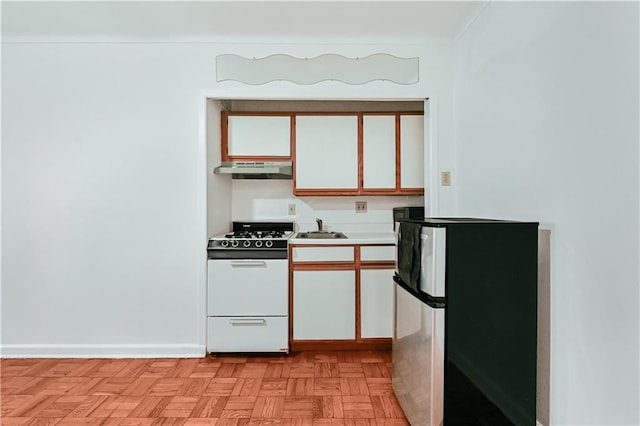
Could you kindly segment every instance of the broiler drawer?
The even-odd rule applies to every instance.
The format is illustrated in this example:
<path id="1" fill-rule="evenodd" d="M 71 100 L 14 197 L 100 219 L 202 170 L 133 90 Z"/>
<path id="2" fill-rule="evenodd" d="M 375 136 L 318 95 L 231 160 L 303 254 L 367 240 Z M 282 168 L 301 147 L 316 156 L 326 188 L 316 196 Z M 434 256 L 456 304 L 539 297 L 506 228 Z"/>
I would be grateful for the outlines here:
<path id="1" fill-rule="evenodd" d="M 277 317 L 209 317 L 207 327 L 207 352 L 288 352 L 288 317 L 284 316 Z"/>

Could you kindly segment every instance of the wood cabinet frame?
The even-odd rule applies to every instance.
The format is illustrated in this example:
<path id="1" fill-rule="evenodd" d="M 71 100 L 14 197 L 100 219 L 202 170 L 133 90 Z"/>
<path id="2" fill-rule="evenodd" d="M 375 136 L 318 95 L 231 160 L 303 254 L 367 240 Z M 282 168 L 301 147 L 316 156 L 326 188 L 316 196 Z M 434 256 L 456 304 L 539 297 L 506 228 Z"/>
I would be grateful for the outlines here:
<path id="1" fill-rule="evenodd" d="M 346 196 L 369 195 L 424 195 L 424 188 L 401 188 L 401 169 L 402 165 L 401 152 L 401 115 L 424 115 L 421 111 L 396 112 L 392 111 L 372 112 L 342 112 L 338 111 L 290 112 L 235 112 L 221 111 L 221 161 L 293 161 L 293 194 L 297 196 Z M 354 189 L 296 189 L 296 116 L 307 116 L 312 115 L 325 116 L 348 115 L 357 116 L 358 122 L 357 136 L 358 162 L 358 187 Z M 228 117 L 232 115 L 239 116 L 290 116 L 290 156 L 247 156 L 229 155 Z M 395 188 L 364 188 L 364 136 L 363 121 L 365 115 L 390 115 L 395 116 Z"/>
<path id="2" fill-rule="evenodd" d="M 293 159 L 293 147 L 295 136 L 294 118 L 295 114 L 291 112 L 237 112 L 221 111 L 221 158 L 223 162 L 236 161 L 289 161 Z M 229 155 L 229 141 L 228 120 L 229 116 L 269 116 L 290 117 L 290 137 L 289 156 L 271 156 L 249 155 Z"/>
<path id="3" fill-rule="evenodd" d="M 406 115 L 425 115 L 420 111 L 394 112 L 375 112 L 315 112 L 295 113 L 293 118 L 294 124 L 292 134 L 293 139 L 292 146 L 292 159 L 294 159 L 294 177 L 293 194 L 299 196 L 344 196 L 367 195 L 424 195 L 424 188 L 401 188 L 401 116 Z M 297 189 L 295 179 L 296 179 L 295 142 L 295 115 L 356 115 L 358 119 L 358 138 L 357 142 L 358 150 L 358 189 Z M 395 116 L 395 188 L 364 188 L 364 134 L 363 121 L 365 115 L 390 115 Z"/>
<path id="4" fill-rule="evenodd" d="M 387 260 L 372 260 L 362 261 L 361 256 L 361 246 L 394 246 L 394 244 L 290 244 L 289 248 L 289 345 L 291 351 L 326 350 L 391 350 L 391 338 L 361 338 L 361 270 L 368 269 L 395 269 L 395 262 Z M 294 307 L 294 271 L 336 271 L 342 271 L 346 270 L 355 272 L 355 329 L 355 339 L 325 340 L 295 340 L 293 335 Z M 297 262 L 293 260 L 293 249 L 301 247 L 352 247 L 354 251 L 353 261 L 303 261 Z"/>
<path id="5" fill-rule="evenodd" d="M 406 115 L 423 115 L 423 112 L 415 112 L 369 112 L 359 113 L 358 145 L 359 151 L 359 169 L 358 173 L 359 177 L 359 195 L 424 195 L 424 188 L 401 188 L 401 169 L 402 165 L 401 152 L 401 116 Z M 395 189 L 383 188 L 364 188 L 364 115 L 391 115 L 395 116 Z"/>
<path id="6" fill-rule="evenodd" d="M 339 112 L 327 111 L 325 112 L 310 112 L 296 113 L 294 117 L 292 150 L 293 168 L 293 194 L 297 196 L 352 196 L 359 195 L 359 191 L 361 184 L 360 168 L 358 171 L 358 188 L 350 189 L 337 189 L 333 188 L 319 189 L 297 189 L 296 181 L 297 177 L 297 169 L 298 165 L 296 159 L 296 116 L 354 116 L 358 117 L 358 131 L 357 148 L 358 164 L 361 160 L 361 120 L 359 116 L 360 112 Z"/>

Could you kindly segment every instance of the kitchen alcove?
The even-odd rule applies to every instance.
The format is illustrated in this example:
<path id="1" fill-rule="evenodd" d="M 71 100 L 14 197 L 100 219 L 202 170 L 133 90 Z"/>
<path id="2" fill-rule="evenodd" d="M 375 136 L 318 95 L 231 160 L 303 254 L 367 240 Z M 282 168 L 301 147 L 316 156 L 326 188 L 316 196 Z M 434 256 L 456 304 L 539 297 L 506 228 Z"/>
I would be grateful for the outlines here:
<path id="1" fill-rule="evenodd" d="M 331 215 L 343 217 L 348 213 L 354 213 L 354 201 L 367 201 L 369 205 L 368 213 L 348 218 L 359 222 L 388 221 L 384 212 L 398 205 L 424 205 L 424 185 L 426 174 L 421 168 L 413 173 L 413 182 L 419 181 L 422 185 L 413 183 L 404 188 L 400 182 L 406 178 L 401 173 L 407 167 L 398 167 L 401 155 L 423 159 L 428 149 L 428 141 L 422 141 L 418 151 L 403 153 L 393 143 L 390 147 L 384 138 L 396 137 L 394 127 L 404 126 L 405 120 L 416 120 L 425 110 L 425 100 L 315 100 L 207 99 L 207 197 L 208 235 L 225 232 L 232 220 L 265 219 L 275 217 L 294 220 L 304 226 L 308 223 L 313 224 L 313 212 L 328 215 L 326 224 L 332 224 Z M 239 180 L 226 176 L 214 176 L 212 170 L 226 160 L 221 144 L 225 136 L 221 121 L 224 116 L 247 117 L 276 117 L 280 119 L 298 116 L 306 120 L 310 117 L 353 117 L 355 129 L 351 130 L 352 135 L 364 132 L 370 143 L 364 146 L 356 139 L 352 142 L 355 150 L 347 163 L 352 165 L 349 174 L 357 178 L 350 188 L 328 188 L 314 182 L 316 175 L 343 174 L 336 164 L 323 164 L 313 155 L 305 157 L 321 166 L 314 173 L 296 176 L 296 170 L 291 181 Z M 295 161 L 296 152 L 295 145 L 288 156 L 279 148 L 271 149 L 275 156 L 250 156 L 246 145 L 240 145 L 243 154 L 231 160 L 280 161 L 294 159 L 294 163 L 304 163 L 304 157 Z M 281 122 L 276 127 L 273 139 L 282 138 Z M 414 134 L 429 135 L 429 129 L 420 127 Z M 288 206 L 295 204 L 295 214 L 289 214 Z M 427 126 L 430 119 L 420 121 Z M 291 133 L 295 139 L 295 130 L 291 128 Z M 301 184 L 296 188 L 299 179 Z"/>

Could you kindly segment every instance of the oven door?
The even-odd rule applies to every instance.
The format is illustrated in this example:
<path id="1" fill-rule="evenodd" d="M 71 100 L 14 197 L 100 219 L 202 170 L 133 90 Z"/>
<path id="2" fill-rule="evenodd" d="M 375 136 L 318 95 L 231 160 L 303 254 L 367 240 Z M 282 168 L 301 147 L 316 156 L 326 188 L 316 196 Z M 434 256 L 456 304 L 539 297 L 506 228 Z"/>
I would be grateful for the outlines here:
<path id="1" fill-rule="evenodd" d="M 284 259 L 221 259 L 208 261 L 208 316 L 288 316 L 288 260 Z"/>

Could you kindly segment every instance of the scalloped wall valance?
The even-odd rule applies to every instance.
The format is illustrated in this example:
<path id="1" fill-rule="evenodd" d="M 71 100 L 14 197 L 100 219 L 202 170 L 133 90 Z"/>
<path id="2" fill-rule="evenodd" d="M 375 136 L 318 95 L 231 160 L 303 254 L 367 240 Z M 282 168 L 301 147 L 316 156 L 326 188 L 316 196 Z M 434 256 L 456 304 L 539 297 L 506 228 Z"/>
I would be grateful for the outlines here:
<path id="1" fill-rule="evenodd" d="M 236 81 L 251 85 L 260 85 L 275 81 L 286 81 L 303 85 L 310 85 L 325 81 L 338 81 L 352 85 L 360 85 L 375 81 L 389 81 L 397 84 L 408 85 L 417 83 L 419 79 L 419 58 L 402 58 L 383 53 L 378 53 L 363 57 L 350 58 L 337 54 L 325 54 L 311 58 L 300 58 L 284 54 L 276 54 L 260 58 L 248 58 L 233 54 L 225 54 L 216 56 L 216 81 Z"/>

